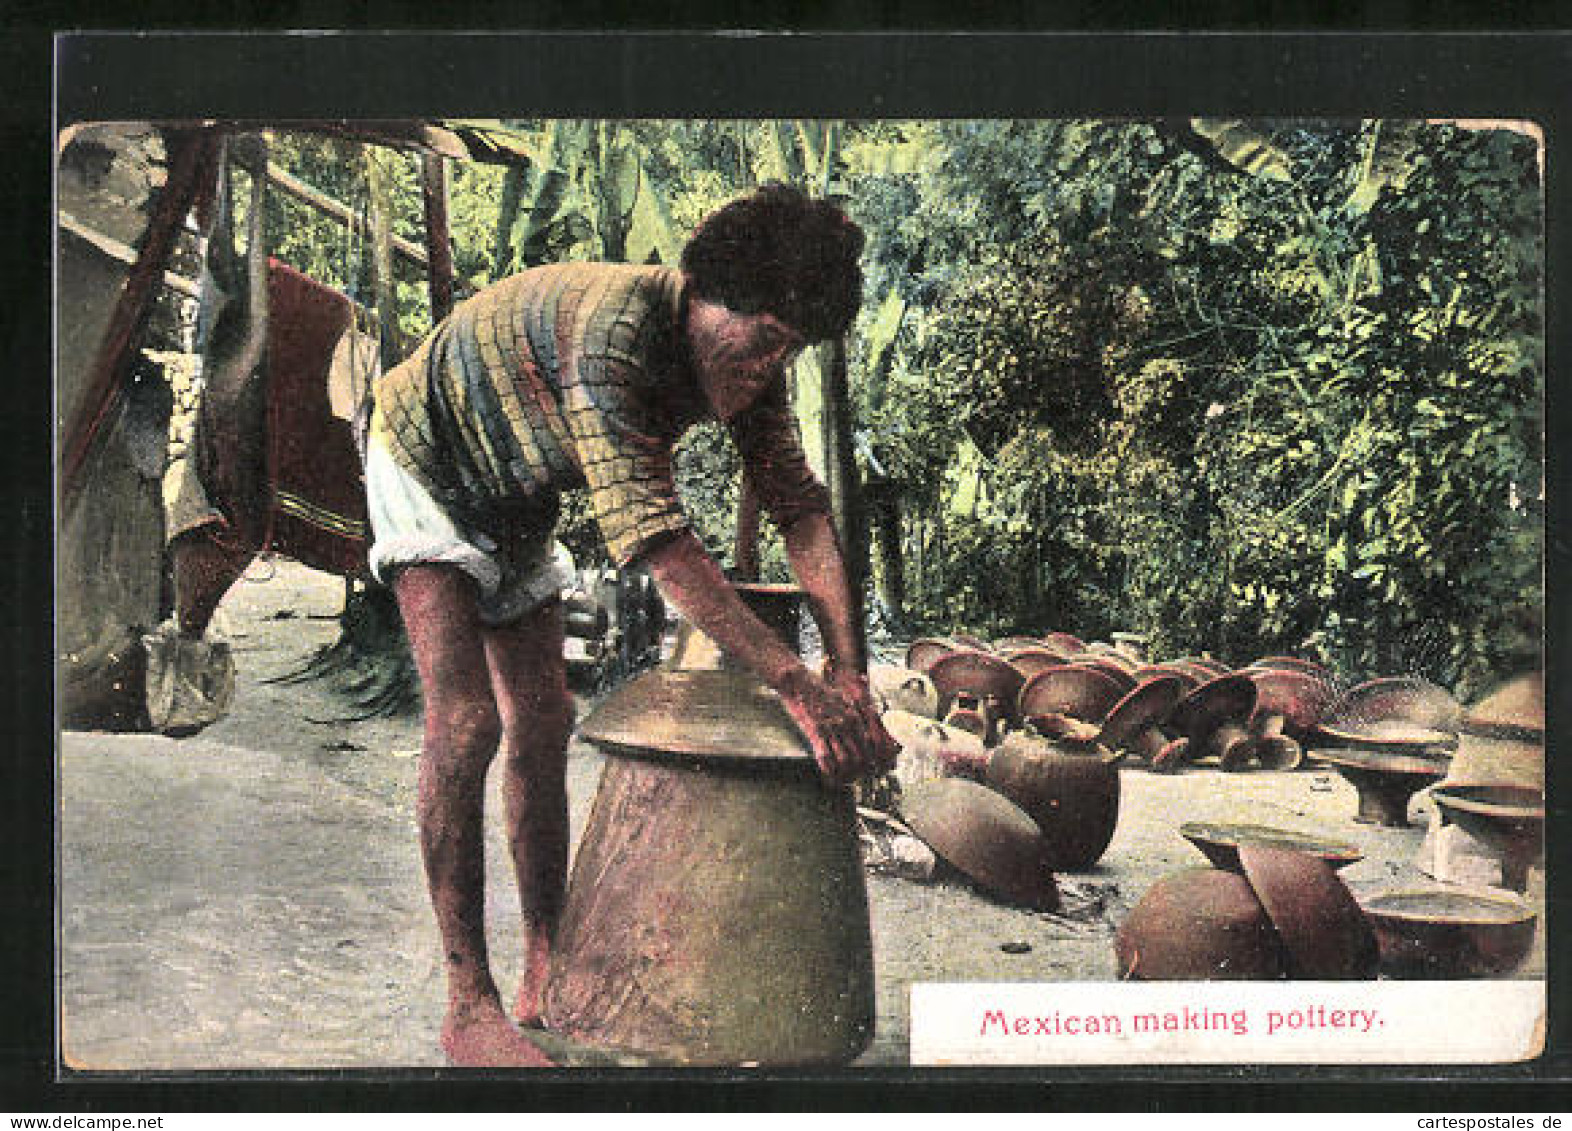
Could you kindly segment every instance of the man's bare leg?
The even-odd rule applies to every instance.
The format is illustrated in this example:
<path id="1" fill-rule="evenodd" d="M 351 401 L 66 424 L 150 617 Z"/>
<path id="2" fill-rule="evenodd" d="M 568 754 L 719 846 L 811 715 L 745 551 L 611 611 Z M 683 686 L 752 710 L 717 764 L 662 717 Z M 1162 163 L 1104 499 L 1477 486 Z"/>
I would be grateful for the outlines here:
<path id="1" fill-rule="evenodd" d="M 483 821 L 486 772 L 497 748 L 501 727 L 492 692 L 472 581 L 460 572 L 447 566 L 412 566 L 401 570 L 393 583 L 420 677 L 424 699 L 424 733 L 418 780 L 417 815 L 428 886 L 443 946 L 448 998 L 441 1043 L 452 1064 L 469 1067 L 545 1067 L 552 1063 L 516 1031 L 503 1008 L 489 966 L 486 942 Z"/>
<path id="2" fill-rule="evenodd" d="M 563 901 L 568 851 L 568 818 L 565 785 L 566 750 L 573 721 L 573 704 L 566 684 L 561 603 L 555 599 L 510 626 L 488 631 L 483 638 L 502 724 L 502 784 L 510 849 L 518 882 L 523 926 L 523 968 L 513 1016 L 523 1025 L 537 1025 L 551 956 L 551 947 Z"/>

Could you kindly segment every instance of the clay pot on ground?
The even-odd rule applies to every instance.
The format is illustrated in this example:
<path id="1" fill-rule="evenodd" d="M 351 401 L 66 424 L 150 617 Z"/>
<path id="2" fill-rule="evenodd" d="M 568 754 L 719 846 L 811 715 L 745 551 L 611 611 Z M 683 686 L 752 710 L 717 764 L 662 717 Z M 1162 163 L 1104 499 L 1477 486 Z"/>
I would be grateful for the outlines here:
<path id="1" fill-rule="evenodd" d="M 1244 843 L 1264 843 L 1318 857 L 1334 868 L 1341 868 L 1365 858 L 1364 853 L 1355 845 L 1323 835 L 1246 823 L 1187 822 L 1179 827 L 1180 834 L 1193 845 L 1217 868 L 1242 872 L 1242 865 L 1239 858 L 1239 846 Z"/>
<path id="2" fill-rule="evenodd" d="M 1284 944 L 1289 977 L 1310 981 L 1372 978 L 1377 973 L 1378 953 L 1375 937 L 1359 905 L 1328 862 L 1321 857 L 1258 841 L 1247 841 L 1237 846 L 1242 870 Z"/>
<path id="3" fill-rule="evenodd" d="M 979 708 L 985 709 L 1002 725 L 1013 725 L 1017 720 L 1017 698 L 1025 680 L 1021 673 L 1002 658 L 988 653 L 961 649 L 941 657 L 934 662 L 927 673 L 938 693 L 940 716 L 947 716 L 961 694 L 975 699 Z"/>
<path id="4" fill-rule="evenodd" d="M 903 790 L 918 783 L 943 777 L 958 776 L 980 779 L 986 771 L 988 750 L 980 738 L 927 717 L 901 711 L 887 711 L 881 717 L 886 729 L 900 746 L 893 774 Z"/>
<path id="5" fill-rule="evenodd" d="M 1144 980 L 1278 978 L 1324 980 L 1374 977 L 1378 963 L 1374 935 L 1355 899 L 1325 860 L 1264 843 L 1239 843 L 1240 871 L 1198 868 L 1159 879 L 1120 925 L 1114 945 L 1121 977 Z"/>
<path id="6" fill-rule="evenodd" d="M 1120 756 L 1127 753 L 1148 764 L 1153 763 L 1170 740 L 1162 728 L 1185 693 L 1185 685 L 1179 676 L 1167 675 L 1153 678 L 1139 684 L 1110 709 L 1099 736 L 1100 743 Z"/>
<path id="7" fill-rule="evenodd" d="M 930 678 L 923 673 L 895 665 L 874 665 L 869 668 L 869 681 L 876 700 L 884 710 L 899 710 L 932 718 L 938 716 L 938 693 Z"/>
<path id="8" fill-rule="evenodd" d="M 1272 979 L 1285 977 L 1288 961 L 1283 944 L 1249 882 L 1239 873 L 1200 867 L 1172 874 L 1155 882 L 1115 931 L 1115 948 L 1119 977 L 1135 981 Z"/>
<path id="9" fill-rule="evenodd" d="M 1543 671 L 1512 678 L 1465 712 L 1461 720 L 1459 744 L 1448 773 L 1448 783 L 1492 782 L 1541 789 L 1545 788 L 1545 715 Z"/>
<path id="10" fill-rule="evenodd" d="M 1193 763 L 1214 757 L 1225 771 L 1242 768 L 1249 749 L 1250 732 L 1247 726 L 1256 704 L 1256 687 L 1248 675 L 1231 674 L 1217 677 L 1201 685 L 1179 702 L 1169 720 L 1169 728 L 1182 734 L 1188 743 L 1182 756 Z M 1178 767 L 1160 758 L 1153 763 L 1153 769 L 1166 770 Z"/>
<path id="11" fill-rule="evenodd" d="M 1354 818 L 1357 822 L 1406 829 L 1410 824 L 1407 814 L 1410 800 L 1416 792 L 1440 781 L 1444 774 L 1444 764 L 1436 760 L 1357 747 L 1318 749 L 1310 751 L 1311 761 L 1329 765 L 1354 786 L 1358 797 L 1358 807 Z"/>
<path id="12" fill-rule="evenodd" d="M 1532 947 L 1538 918 L 1525 900 L 1496 891 L 1473 891 L 1450 886 L 1441 888 L 1386 892 L 1365 898 L 1363 910 L 1374 931 L 1379 947 L 1381 972 L 1389 977 L 1435 979 L 1486 977 L 1508 973 L 1522 963 Z"/>
<path id="13" fill-rule="evenodd" d="M 1308 737 L 1336 695 L 1335 687 L 1323 676 L 1292 668 L 1250 668 L 1243 671 L 1256 686 L 1256 705 L 1249 724 L 1254 739 L 1251 756 L 1267 769 L 1295 769 L 1303 762 L 1302 742 Z"/>
<path id="14" fill-rule="evenodd" d="M 1108 757 L 1059 746 L 1044 739 L 1013 733 L 990 756 L 985 783 L 1015 803 L 1035 821 L 1047 845 L 1047 858 L 1053 869 L 1082 870 L 1097 862 L 1109 845 L 1117 824 L 1120 800 L 1120 772 Z"/>
<path id="15" fill-rule="evenodd" d="M 924 638 L 913 642 L 906 650 L 904 658 L 905 666 L 914 671 L 924 673 L 941 657 L 956 650 L 960 646 L 951 638 Z"/>
<path id="16" fill-rule="evenodd" d="M 1002 794 L 976 783 L 959 779 L 945 779 L 923 783 L 902 794 L 901 813 L 907 825 L 943 860 L 985 890 L 1010 902 L 1043 911 L 1058 907 L 1058 892 L 1048 855 L 1048 846 L 1034 820 Z"/>
<path id="17" fill-rule="evenodd" d="M 1067 724 L 1078 723 L 1090 729 L 1089 737 L 1095 737 L 1108 714 L 1125 693 L 1117 679 L 1101 671 L 1076 664 L 1041 671 L 1023 684 L 1018 695 L 1018 716 L 1047 737 L 1080 732 Z"/>
<path id="18" fill-rule="evenodd" d="M 1458 825 L 1501 862 L 1501 887 L 1521 892 L 1526 889 L 1528 870 L 1543 860 L 1544 847 L 1545 795 L 1542 790 L 1505 783 L 1449 784 L 1438 785 L 1430 794 L 1445 823 Z"/>

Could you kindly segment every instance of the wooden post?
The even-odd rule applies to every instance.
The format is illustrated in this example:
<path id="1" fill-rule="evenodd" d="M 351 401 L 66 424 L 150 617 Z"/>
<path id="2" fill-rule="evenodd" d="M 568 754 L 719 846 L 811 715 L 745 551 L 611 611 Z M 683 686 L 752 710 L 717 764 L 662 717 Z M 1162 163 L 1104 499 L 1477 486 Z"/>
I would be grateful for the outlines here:
<path id="1" fill-rule="evenodd" d="M 393 240 L 391 210 L 391 200 L 386 171 L 382 168 L 380 155 L 376 149 L 367 146 L 364 156 L 367 171 L 372 240 L 375 303 L 379 325 L 380 360 L 385 371 L 401 361 L 402 345 L 398 321 L 396 284 L 393 272 Z"/>
<path id="2" fill-rule="evenodd" d="M 423 153 L 421 159 L 421 180 L 428 264 L 428 282 L 433 324 L 441 322 L 452 311 L 454 289 L 453 264 L 449 230 L 445 158 L 436 153 Z"/>
<path id="3" fill-rule="evenodd" d="M 62 506 L 69 506 L 80 488 L 83 469 L 101 431 L 113 417 L 123 391 L 125 373 L 135 353 L 176 240 L 204 176 L 212 171 L 217 139 L 210 131 L 166 134 L 169 155 L 167 179 L 151 217 L 141 251 L 126 280 L 107 327 L 89 379 L 68 427 L 62 457 Z"/>

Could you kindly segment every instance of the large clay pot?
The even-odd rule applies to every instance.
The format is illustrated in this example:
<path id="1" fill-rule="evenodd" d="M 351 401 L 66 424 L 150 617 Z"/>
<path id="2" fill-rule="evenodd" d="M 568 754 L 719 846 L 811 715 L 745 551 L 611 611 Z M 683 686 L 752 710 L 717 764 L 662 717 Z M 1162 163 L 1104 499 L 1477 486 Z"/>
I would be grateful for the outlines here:
<path id="1" fill-rule="evenodd" d="M 1116 828 L 1120 803 L 1120 778 L 1117 766 L 1100 754 L 1072 752 L 1049 741 L 1018 733 L 1010 735 L 994 750 L 987 767 L 986 783 L 1021 807 L 1039 825 L 1046 843 L 1048 864 L 1056 870 L 1080 870 L 1092 866 L 1106 850 Z"/>
<path id="2" fill-rule="evenodd" d="M 868 1046 L 874 1025 L 874 983 L 867 897 L 851 791 L 825 787 L 804 741 L 776 697 L 688 627 L 673 658 L 692 667 L 661 667 L 621 687 L 586 718 L 579 732 L 609 755 L 595 803 L 577 851 L 543 1010 L 547 1027 L 583 1044 L 604 1045 L 695 1065 L 801 1065 L 847 1063 Z M 778 604 L 782 587 L 760 587 L 755 598 Z M 796 622 L 784 614 L 771 620 L 789 631 Z"/>
<path id="3" fill-rule="evenodd" d="M 1281 941 L 1249 882 L 1240 874 L 1214 869 L 1190 869 L 1159 879 L 1119 925 L 1114 942 L 1120 977 L 1135 980 L 1214 980 L 1278 978 L 1285 976 L 1289 962 Z"/>

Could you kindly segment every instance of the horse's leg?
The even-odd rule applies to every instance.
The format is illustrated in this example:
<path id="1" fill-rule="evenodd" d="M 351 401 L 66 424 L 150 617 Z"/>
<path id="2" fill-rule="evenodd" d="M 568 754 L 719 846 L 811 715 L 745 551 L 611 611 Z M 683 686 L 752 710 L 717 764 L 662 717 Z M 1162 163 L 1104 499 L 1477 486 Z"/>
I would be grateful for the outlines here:
<path id="1" fill-rule="evenodd" d="M 170 551 L 173 571 L 176 621 L 181 635 L 191 639 L 200 638 L 206 630 L 218 605 L 233 583 L 241 576 L 257 553 L 254 548 L 224 545 L 211 535 L 208 527 L 182 535 L 171 544 Z"/>

